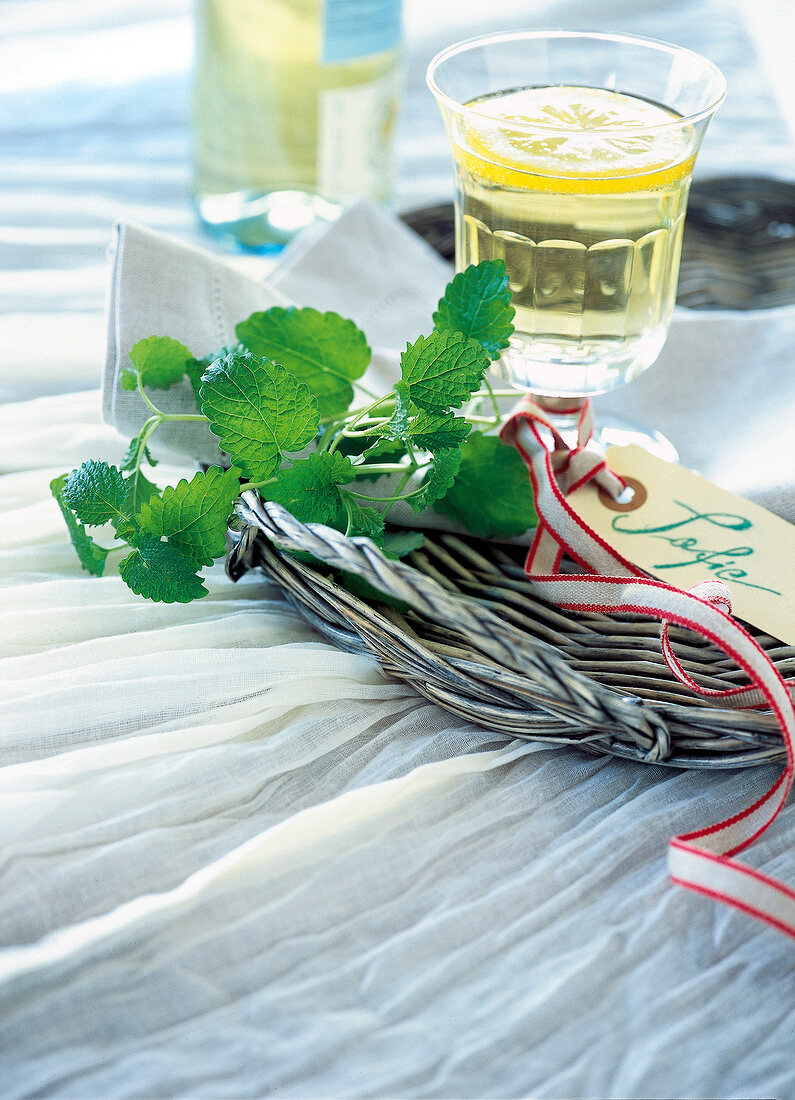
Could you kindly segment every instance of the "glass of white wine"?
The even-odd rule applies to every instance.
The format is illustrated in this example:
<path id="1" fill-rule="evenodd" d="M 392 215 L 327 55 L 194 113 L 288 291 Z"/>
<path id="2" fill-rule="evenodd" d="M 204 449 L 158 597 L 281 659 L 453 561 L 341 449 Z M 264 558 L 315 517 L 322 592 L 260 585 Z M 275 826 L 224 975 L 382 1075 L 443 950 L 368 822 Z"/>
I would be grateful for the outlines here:
<path id="1" fill-rule="evenodd" d="M 675 299 L 686 204 L 695 157 L 709 121 L 725 96 L 725 79 L 713 64 L 691 51 L 654 40 L 618 35 L 558 31 L 493 34 L 472 39 L 442 50 L 430 64 L 427 81 L 441 109 L 448 130 L 456 172 L 456 262 L 458 270 L 485 259 L 504 259 L 516 314 L 514 334 L 496 369 L 516 387 L 532 393 L 564 433 L 576 423 L 584 399 L 632 380 L 656 360 L 666 338 Z M 637 441 L 671 458 L 663 438 L 636 440 L 626 431 L 602 442 Z"/>

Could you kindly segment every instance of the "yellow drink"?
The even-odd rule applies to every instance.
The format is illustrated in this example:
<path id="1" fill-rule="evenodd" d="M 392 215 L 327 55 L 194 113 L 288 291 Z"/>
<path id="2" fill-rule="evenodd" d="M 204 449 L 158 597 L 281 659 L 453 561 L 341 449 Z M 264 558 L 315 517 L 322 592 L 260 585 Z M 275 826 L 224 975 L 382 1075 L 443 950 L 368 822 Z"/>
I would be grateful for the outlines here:
<path id="1" fill-rule="evenodd" d="M 697 139 L 692 128 L 680 125 L 677 114 L 646 100 L 603 89 L 557 86 L 503 91 L 468 103 L 452 137 L 458 183 L 456 255 L 459 267 L 497 257 L 505 260 L 516 310 L 515 335 L 501 367 L 514 382 L 543 394 L 568 395 L 603 392 L 637 375 L 655 360 L 665 340 L 676 291 L 684 216 Z"/>

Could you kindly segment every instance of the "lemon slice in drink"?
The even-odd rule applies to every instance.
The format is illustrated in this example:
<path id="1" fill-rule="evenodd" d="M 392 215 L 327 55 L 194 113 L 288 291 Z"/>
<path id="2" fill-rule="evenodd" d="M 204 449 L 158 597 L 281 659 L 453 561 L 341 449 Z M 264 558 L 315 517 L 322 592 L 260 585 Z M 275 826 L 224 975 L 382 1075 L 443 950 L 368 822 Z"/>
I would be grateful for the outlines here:
<path id="1" fill-rule="evenodd" d="M 677 125 L 677 114 L 645 100 L 604 89 L 556 86 L 524 89 L 500 93 L 470 102 L 455 149 L 458 161 L 465 170 L 487 184 L 518 189 L 573 194 L 642 191 L 667 187 L 691 173 L 696 151 L 696 136 L 692 126 Z"/>

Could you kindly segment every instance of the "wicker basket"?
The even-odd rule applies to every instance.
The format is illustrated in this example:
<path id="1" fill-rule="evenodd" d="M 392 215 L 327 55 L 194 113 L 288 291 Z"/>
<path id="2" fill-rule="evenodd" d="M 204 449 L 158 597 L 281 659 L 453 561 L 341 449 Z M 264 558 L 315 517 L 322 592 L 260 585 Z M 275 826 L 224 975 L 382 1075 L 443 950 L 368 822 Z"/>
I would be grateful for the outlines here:
<path id="1" fill-rule="evenodd" d="M 251 491 L 241 500 L 226 569 L 234 580 L 258 566 L 280 586 L 307 621 L 344 650 L 373 654 L 387 673 L 412 685 L 420 694 L 461 717 L 506 735 L 549 743 L 575 745 L 592 752 L 687 768 L 741 767 L 782 760 L 786 755 L 776 721 L 769 713 L 718 709 L 696 696 L 671 675 L 660 651 L 658 624 L 635 616 L 565 615 L 536 597 L 526 581 L 518 555 L 510 548 L 445 534 L 428 533 L 424 547 L 402 562 L 387 559 L 369 539 L 348 537 L 321 525 L 300 523 L 280 505 L 263 502 Z M 671 627 L 671 640 L 687 672 L 707 688 L 727 688 L 743 681 L 741 675 L 718 649 L 687 631 Z M 403 611 L 355 596 L 334 578 L 336 569 L 357 575 L 411 609 Z M 784 676 L 795 673 L 795 650 L 761 634 L 756 637 Z M 329 568 L 305 564 L 293 555 L 296 550 L 310 553 Z"/>
<path id="2" fill-rule="evenodd" d="M 228 560 L 228 573 L 235 579 L 250 569 L 261 566 L 313 626 L 345 650 L 373 654 L 386 672 L 412 685 L 418 692 L 461 717 L 510 736 L 561 744 L 645 762 L 692 768 L 742 767 L 786 759 L 778 724 L 770 713 L 717 709 L 674 679 L 660 652 L 658 623 L 633 617 L 564 614 L 534 596 L 518 558 L 509 548 L 448 535 L 428 534 L 424 548 L 402 563 L 387 559 L 367 539 L 351 539 L 320 525 L 303 525 L 282 508 L 248 493 L 239 507 L 240 522 Z M 795 186 L 781 181 L 746 177 L 699 181 L 693 186 L 684 242 L 678 302 L 694 308 L 768 308 L 795 300 Z M 703 687 L 719 689 L 743 682 L 741 675 L 718 649 L 687 631 L 671 627 L 670 636 L 684 667 Z M 454 253 L 453 204 L 445 204 L 405 214 L 404 220 L 447 259 Z M 409 612 L 357 597 L 335 580 L 335 569 L 355 574 L 411 608 Z M 795 675 L 795 650 L 758 633 L 757 639 L 785 677 Z M 302 563 L 289 551 L 307 551 L 328 566 L 325 570 Z"/>

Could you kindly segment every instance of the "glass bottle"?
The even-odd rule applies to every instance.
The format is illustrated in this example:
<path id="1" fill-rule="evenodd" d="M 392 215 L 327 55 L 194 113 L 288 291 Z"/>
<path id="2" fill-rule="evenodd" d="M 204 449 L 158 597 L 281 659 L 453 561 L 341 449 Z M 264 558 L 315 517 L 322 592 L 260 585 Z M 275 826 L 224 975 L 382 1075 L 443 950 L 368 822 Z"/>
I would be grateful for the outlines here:
<path id="1" fill-rule="evenodd" d="M 196 203 L 200 218 L 209 230 L 246 248 L 263 251 L 280 247 L 302 228 L 320 218 L 333 219 L 342 203 L 360 194 L 388 204 L 393 188 L 393 134 L 398 104 L 398 65 L 400 30 L 400 0 L 196 0 L 196 57 L 193 101 Z"/>

